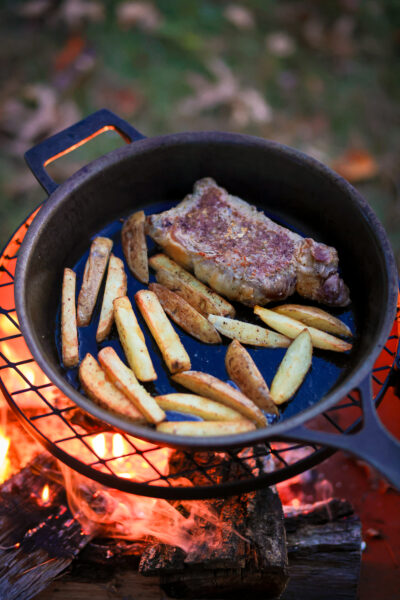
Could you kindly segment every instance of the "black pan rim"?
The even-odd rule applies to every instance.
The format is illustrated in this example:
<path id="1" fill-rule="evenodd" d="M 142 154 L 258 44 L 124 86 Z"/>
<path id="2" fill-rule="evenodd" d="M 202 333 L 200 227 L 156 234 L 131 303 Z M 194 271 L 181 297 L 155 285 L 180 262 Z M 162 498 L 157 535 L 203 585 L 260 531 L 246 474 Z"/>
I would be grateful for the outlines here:
<path id="1" fill-rule="evenodd" d="M 215 449 L 242 447 L 277 438 L 292 428 L 301 425 L 336 404 L 370 375 L 374 362 L 387 341 L 395 316 L 398 291 L 397 271 L 392 250 L 384 229 L 372 209 L 352 185 L 328 167 L 315 159 L 295 149 L 270 140 L 249 135 L 215 131 L 185 132 L 147 138 L 134 142 L 102 156 L 85 166 L 60 185 L 49 197 L 30 226 L 20 248 L 16 267 L 15 286 L 16 310 L 23 336 L 35 360 L 54 385 L 79 406 L 94 416 L 133 436 L 155 443 L 178 448 Z M 334 391 L 330 392 L 310 407 L 271 427 L 225 437 L 191 438 L 162 433 L 133 424 L 103 409 L 77 391 L 58 373 L 54 371 L 43 357 L 33 329 L 28 318 L 25 299 L 26 277 L 32 252 L 51 215 L 68 199 L 69 194 L 88 180 L 95 177 L 106 168 L 122 160 L 164 146 L 197 143 L 256 145 L 276 153 L 282 153 L 288 158 L 329 179 L 331 183 L 337 186 L 357 204 L 360 212 L 368 223 L 383 250 L 388 282 L 388 299 L 384 320 L 374 349 L 365 360 L 364 364 L 345 378 Z"/>

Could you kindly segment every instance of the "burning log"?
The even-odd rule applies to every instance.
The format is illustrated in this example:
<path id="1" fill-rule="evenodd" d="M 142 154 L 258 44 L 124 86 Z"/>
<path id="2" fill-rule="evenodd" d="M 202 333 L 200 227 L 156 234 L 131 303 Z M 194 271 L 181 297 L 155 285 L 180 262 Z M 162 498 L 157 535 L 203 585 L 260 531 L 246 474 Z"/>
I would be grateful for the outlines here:
<path id="1" fill-rule="evenodd" d="M 206 597 L 240 597 L 244 591 L 252 593 L 252 597 L 272 598 L 279 597 L 285 587 L 288 576 L 286 549 L 282 510 L 277 493 L 269 488 L 257 492 L 227 499 L 219 516 L 223 525 L 219 530 L 207 535 L 207 529 L 200 522 L 193 532 L 193 537 L 201 542 L 194 545 L 193 550 L 186 554 L 180 549 L 158 544 L 148 547 L 143 554 L 138 571 L 145 575 L 161 575 L 161 586 L 166 593 L 173 597 L 197 598 Z"/>
<path id="2" fill-rule="evenodd" d="M 285 523 L 289 564 L 289 582 L 281 600 L 298 600 L 302 598 L 309 600 L 320 600 L 322 589 L 324 600 L 351 600 L 356 599 L 361 562 L 361 523 L 353 513 L 352 505 L 347 500 L 332 499 L 310 506 L 288 511 L 285 515 Z"/>
<path id="3" fill-rule="evenodd" d="M 90 538 L 84 535 L 78 522 L 74 520 L 65 503 L 64 491 L 61 485 L 53 482 L 49 488 L 47 475 L 54 469 L 54 461 L 45 455 L 40 455 L 35 459 L 34 463 L 26 467 L 5 482 L 0 489 L 0 597 L 9 600 L 29 600 L 49 585 L 52 580 L 69 566 L 73 560 L 88 542 Z"/>
<path id="4" fill-rule="evenodd" d="M 259 491 L 223 500 L 210 500 L 205 503 L 208 512 L 216 515 L 215 524 L 195 517 L 191 534 L 194 543 L 186 554 L 181 549 L 161 544 L 150 545 L 143 553 L 138 571 L 144 575 L 161 575 L 161 585 L 164 591 L 173 597 L 239 597 L 244 591 L 252 593 L 252 597 L 272 598 L 279 597 L 285 587 L 288 577 L 288 568 L 282 507 L 276 489 L 265 488 Z M 181 472 L 186 466 L 188 470 L 193 459 L 197 464 L 213 460 L 215 474 L 222 482 L 236 467 L 235 461 L 208 453 L 197 453 L 191 457 L 184 453 L 176 452 L 169 463 Z M 195 475 L 197 484 L 204 483 L 202 470 L 198 470 Z M 265 465 L 259 460 L 258 469 L 264 469 Z"/>
<path id="5" fill-rule="evenodd" d="M 335 499 L 296 509 L 287 509 L 284 521 L 279 498 L 273 489 L 265 489 L 238 497 L 201 502 L 175 503 L 176 508 L 189 518 L 192 542 L 186 550 L 160 543 L 152 539 L 137 541 L 98 539 L 83 534 L 81 527 L 67 508 L 65 493 L 55 461 L 46 455 L 40 455 L 34 462 L 4 483 L 0 488 L 0 598 L 50 600 L 82 599 L 92 595 L 101 600 L 108 598 L 108 589 L 118 590 L 113 597 L 122 598 L 134 592 L 151 600 L 160 599 L 160 586 L 171 597 L 235 598 L 250 590 L 253 597 L 277 598 L 283 591 L 282 600 L 320 599 L 322 588 L 326 599 L 355 599 L 360 565 L 361 527 L 348 502 Z M 208 456 L 203 453 L 195 457 L 196 462 L 205 464 L 212 460 L 217 472 L 224 478 L 236 464 L 219 455 Z M 193 467 L 192 461 L 175 452 L 172 463 L 182 468 L 186 460 Z M 196 476 L 199 484 L 204 476 L 199 468 Z M 142 577 L 143 573 L 157 577 Z"/>

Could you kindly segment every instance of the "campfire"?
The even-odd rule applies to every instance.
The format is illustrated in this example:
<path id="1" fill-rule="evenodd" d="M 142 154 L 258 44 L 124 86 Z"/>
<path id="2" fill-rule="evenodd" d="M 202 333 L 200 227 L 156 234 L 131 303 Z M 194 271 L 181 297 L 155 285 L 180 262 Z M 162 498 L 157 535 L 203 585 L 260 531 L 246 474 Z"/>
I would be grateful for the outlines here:
<path id="1" fill-rule="evenodd" d="M 114 429 L 80 410 L 51 383 L 33 360 L 19 331 L 13 296 L 13 278 L 18 248 L 26 228 L 23 224 L 6 249 L 0 269 L 0 362 L 2 389 L 14 411 L 2 399 L 0 429 L 0 598 L 33 598 L 69 567 L 78 572 L 85 566 L 95 572 L 100 564 L 111 569 L 129 568 L 129 573 L 159 577 L 164 591 L 172 597 L 235 597 L 250 589 L 254 597 L 273 598 L 319 598 L 321 583 L 329 578 L 332 583 L 329 598 L 337 598 L 345 589 L 348 598 L 355 598 L 361 557 L 361 526 L 349 503 L 334 498 L 331 484 L 325 479 L 316 480 L 308 468 L 330 455 L 331 451 L 310 445 L 281 443 L 216 453 L 179 451 L 157 446 Z M 349 397 L 322 424 L 343 429 L 360 415 L 357 398 Z M 375 393 L 385 386 L 399 336 L 394 335 L 388 343 L 388 355 L 381 356 L 375 376 Z M 42 443 L 49 449 L 60 461 L 44 451 Z M 29 437 L 21 423 L 34 435 Z M 267 486 L 279 482 L 276 488 Z"/>
<path id="2" fill-rule="evenodd" d="M 163 589 L 173 597 L 218 597 L 228 592 L 233 595 L 244 589 L 253 590 L 255 596 L 277 598 L 290 580 L 289 589 L 293 594 L 301 583 L 291 571 L 291 562 L 304 561 L 303 552 L 295 550 L 300 535 L 303 548 L 312 548 L 318 536 L 325 535 L 324 544 L 332 554 L 328 560 L 351 561 L 346 565 L 354 592 L 357 586 L 361 543 L 360 524 L 348 502 L 331 499 L 328 482 L 318 484 L 314 502 L 303 503 L 305 499 L 299 489 L 302 483 L 299 476 L 278 486 L 284 504 L 283 509 L 276 490 L 265 488 L 259 491 L 219 500 L 170 502 L 166 500 L 129 494 L 103 486 L 58 463 L 29 438 L 24 439 L 24 449 L 30 462 L 21 469 L 26 459 L 24 453 L 15 458 L 14 443 L 26 434 L 11 415 L 1 441 L 4 452 L 1 497 L 0 521 L 2 525 L 0 555 L 13 569 L 12 587 L 19 595 L 3 597 L 32 598 L 71 563 L 77 568 L 104 564 L 114 568 L 128 561 L 130 569 L 143 575 L 161 577 Z M 117 450 L 121 455 L 121 477 L 142 477 L 146 476 L 123 456 L 125 440 L 120 433 L 103 432 L 94 434 L 90 441 L 99 457 L 105 458 Z M 181 467 L 186 458 L 181 452 L 164 449 L 158 460 L 158 468 L 165 470 Z M 225 458 L 220 456 L 213 466 L 222 479 L 227 466 Z M 0 574 L 0 590 L 9 590 L 11 575 Z M 302 576 L 312 576 L 313 565 L 309 558 L 302 568 Z M 336 551 L 343 542 L 349 548 L 345 555 Z M 3 415 L 8 410 L 2 405 Z M 218 583 L 213 579 L 218 572 Z"/>

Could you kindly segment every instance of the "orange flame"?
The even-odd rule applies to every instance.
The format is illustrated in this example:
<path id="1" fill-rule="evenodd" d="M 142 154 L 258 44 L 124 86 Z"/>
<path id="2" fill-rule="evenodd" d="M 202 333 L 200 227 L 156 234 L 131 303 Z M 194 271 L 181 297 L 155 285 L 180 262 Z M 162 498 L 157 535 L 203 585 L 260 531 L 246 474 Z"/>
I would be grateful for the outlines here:
<path id="1" fill-rule="evenodd" d="M 47 503 L 49 499 L 50 493 L 49 485 L 47 483 L 43 488 L 41 496 L 42 503 L 46 504 Z"/>
<path id="2" fill-rule="evenodd" d="M 97 455 L 101 458 L 104 458 L 106 454 L 106 439 L 105 434 L 101 433 L 94 437 L 92 441 L 92 445 L 93 449 Z"/>
<path id="3" fill-rule="evenodd" d="M 3 483 L 7 479 L 9 471 L 10 464 L 9 463 L 8 453 L 10 442 L 10 440 L 4 435 L 2 431 L 0 431 L 0 483 Z"/>

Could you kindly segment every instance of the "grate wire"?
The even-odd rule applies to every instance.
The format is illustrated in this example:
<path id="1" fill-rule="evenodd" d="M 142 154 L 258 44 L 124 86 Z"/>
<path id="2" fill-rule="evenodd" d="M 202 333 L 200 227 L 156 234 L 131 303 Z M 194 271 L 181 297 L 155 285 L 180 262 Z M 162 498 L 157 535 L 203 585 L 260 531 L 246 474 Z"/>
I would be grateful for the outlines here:
<path id="1" fill-rule="evenodd" d="M 336 451 L 313 444 L 287 442 L 265 443 L 249 448 L 212 453 L 179 451 L 184 455 L 184 468 L 171 473 L 160 467 L 159 455 L 170 451 L 154 444 L 143 442 L 98 421 L 94 432 L 73 421 L 76 408 L 43 374 L 29 352 L 19 328 L 13 295 L 15 266 L 19 248 L 27 230 L 35 215 L 35 211 L 17 231 L 6 246 L 0 259 L 0 303 L 6 305 L 0 306 L 0 387 L 10 406 L 27 428 L 50 452 L 67 465 L 95 481 L 127 492 L 171 499 L 192 499 L 226 495 L 277 483 L 300 473 L 324 460 Z M 398 328 L 400 319 L 398 312 L 392 332 L 372 372 L 375 402 L 377 407 L 384 398 L 398 352 L 399 340 Z M 353 391 L 340 403 L 322 414 L 325 424 L 331 431 L 346 434 L 357 429 L 362 421 L 362 416 L 347 424 L 350 409 L 361 409 L 360 402 Z M 100 434 L 111 440 L 120 434 L 124 451 L 117 453 L 111 449 L 106 456 L 96 450 L 92 440 Z M 135 460 L 141 464 L 140 477 L 126 478 L 115 468 L 116 464 Z M 216 474 L 216 463 L 226 460 L 234 464 L 231 479 L 221 482 Z M 255 459 L 269 460 L 269 472 L 260 474 Z M 57 422 L 58 426 L 44 427 L 49 420 Z M 10 343 L 18 345 L 18 353 L 10 347 Z M 24 372 L 24 368 L 33 369 L 29 376 Z M 190 482 L 195 477 L 196 485 Z M 53 436 L 59 429 L 61 434 Z M 142 475 L 148 468 L 147 476 Z"/>

